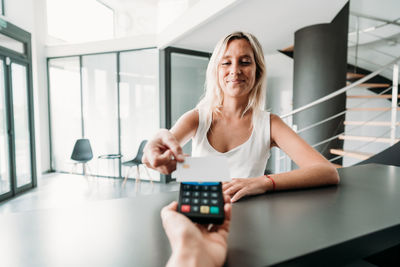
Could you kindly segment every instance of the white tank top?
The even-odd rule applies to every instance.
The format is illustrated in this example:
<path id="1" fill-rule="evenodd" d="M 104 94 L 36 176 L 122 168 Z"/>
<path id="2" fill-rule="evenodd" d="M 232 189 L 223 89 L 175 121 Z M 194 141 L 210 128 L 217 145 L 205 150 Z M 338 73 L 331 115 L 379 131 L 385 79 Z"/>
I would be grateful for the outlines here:
<path id="1" fill-rule="evenodd" d="M 270 113 L 265 111 L 261 111 L 254 121 L 255 121 L 250 138 L 242 144 L 224 153 L 222 153 L 214 149 L 208 141 L 207 134 L 210 128 L 212 119 L 207 119 L 207 113 L 198 108 L 199 120 L 199 124 L 195 135 L 192 139 L 192 157 L 207 156 L 224 156 L 228 158 L 229 168 L 231 178 L 247 178 L 261 176 L 263 175 L 266 167 L 267 161 L 270 155 Z"/>

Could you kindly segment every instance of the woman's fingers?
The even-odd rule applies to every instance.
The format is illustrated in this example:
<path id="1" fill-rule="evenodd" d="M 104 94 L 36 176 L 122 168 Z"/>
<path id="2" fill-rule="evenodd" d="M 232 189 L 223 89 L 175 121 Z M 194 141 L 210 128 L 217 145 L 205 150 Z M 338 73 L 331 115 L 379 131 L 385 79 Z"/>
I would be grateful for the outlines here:
<path id="1" fill-rule="evenodd" d="M 230 187 L 229 188 L 224 190 L 224 193 L 230 195 L 232 198 L 233 193 L 234 194 L 244 186 L 240 183 L 236 183 L 234 184 Z"/>
<path id="2" fill-rule="evenodd" d="M 231 200 L 232 202 L 236 202 L 237 201 L 243 197 L 247 195 L 247 192 L 246 188 L 241 188 L 243 189 L 238 190 L 233 196 Z"/>
<path id="3" fill-rule="evenodd" d="M 181 146 L 179 144 L 175 137 L 169 132 L 167 133 L 162 135 L 161 138 L 162 143 L 168 147 L 172 152 L 174 157 L 177 161 L 182 162 L 184 161 L 184 157 Z"/>
<path id="4" fill-rule="evenodd" d="M 168 174 L 175 170 L 177 161 L 182 161 L 183 157 L 182 150 L 179 144 L 176 139 L 169 131 L 165 130 L 161 130 L 152 141 L 148 142 L 144 150 L 144 154 L 142 158 L 142 162 L 148 167 L 156 170 L 164 174 Z"/>

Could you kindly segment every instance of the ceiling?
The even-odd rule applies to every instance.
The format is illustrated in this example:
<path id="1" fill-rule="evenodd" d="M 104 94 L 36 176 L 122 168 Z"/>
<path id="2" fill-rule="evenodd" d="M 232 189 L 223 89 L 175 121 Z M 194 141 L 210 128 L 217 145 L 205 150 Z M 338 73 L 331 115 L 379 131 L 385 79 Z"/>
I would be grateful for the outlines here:
<path id="1" fill-rule="evenodd" d="M 241 0 L 231 7 L 227 8 L 215 16 L 205 21 L 201 25 L 190 30 L 180 36 L 168 45 L 190 49 L 211 52 L 219 39 L 228 33 L 238 30 L 248 31 L 254 34 L 260 41 L 266 54 L 272 54 L 294 43 L 294 34 L 297 30 L 310 25 L 321 23 L 329 23 L 347 2 L 347 0 L 305 0 L 301 1 L 293 0 Z M 379 1 L 373 0 L 351 0 L 350 4 L 349 33 L 349 48 L 348 61 L 370 71 L 374 71 L 400 55 L 400 0 L 392 0 Z M 392 77 L 392 69 L 387 69 L 382 74 L 388 78 Z M 359 30 L 356 62 L 357 26 L 357 21 Z M 395 24 L 386 22 L 391 22 L 395 21 Z"/>
<path id="2" fill-rule="evenodd" d="M 198 50 L 211 52 L 219 39 L 231 32 L 239 30 L 251 32 L 258 38 L 266 54 L 276 53 L 277 50 L 287 47 L 293 44 L 294 40 L 294 33 L 299 29 L 311 25 L 321 23 L 329 23 L 345 4 L 347 0 L 305 0 L 301 1 L 295 0 L 242 0 L 232 7 L 205 22 L 201 26 L 194 29 L 179 37 L 175 42 L 169 45 Z"/>
<path id="3" fill-rule="evenodd" d="M 175 6 L 183 5 L 187 7 L 179 16 L 184 19 L 169 21 L 170 25 L 161 34 L 171 37 L 159 47 L 172 46 L 201 51 L 212 52 L 215 45 L 220 38 L 231 32 L 239 30 L 251 32 L 258 38 L 263 47 L 265 54 L 275 54 L 278 50 L 291 46 L 294 42 L 294 33 L 301 28 L 318 23 L 329 23 L 347 2 L 347 0 L 251 0 L 219 0 L 218 4 L 225 1 L 226 7 L 217 12 L 212 13 L 212 10 L 217 8 L 212 1 L 204 0 L 100 0 L 116 10 L 136 10 L 143 5 L 159 8 L 166 5 Z M 349 36 L 349 45 L 348 62 L 372 71 L 389 62 L 400 55 L 400 0 L 379 1 L 375 0 L 350 0 Z M 190 16 L 199 12 L 197 22 L 182 28 L 182 24 L 190 24 Z M 391 76 L 391 70 L 387 70 L 384 76 Z M 154 20 L 154 12 L 149 13 Z M 357 38 L 357 22 L 359 33 Z M 176 27 L 182 29 L 175 31 Z M 197 8 L 203 10 L 192 10 Z"/>

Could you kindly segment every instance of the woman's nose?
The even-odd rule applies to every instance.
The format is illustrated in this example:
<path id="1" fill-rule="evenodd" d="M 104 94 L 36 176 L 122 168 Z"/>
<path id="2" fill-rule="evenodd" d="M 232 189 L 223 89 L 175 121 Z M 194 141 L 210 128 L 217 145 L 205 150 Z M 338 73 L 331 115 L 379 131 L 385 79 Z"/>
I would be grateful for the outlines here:
<path id="1" fill-rule="evenodd" d="M 241 72 L 240 65 L 235 63 L 234 62 L 231 66 L 230 73 L 231 75 L 240 74 L 241 74 Z"/>

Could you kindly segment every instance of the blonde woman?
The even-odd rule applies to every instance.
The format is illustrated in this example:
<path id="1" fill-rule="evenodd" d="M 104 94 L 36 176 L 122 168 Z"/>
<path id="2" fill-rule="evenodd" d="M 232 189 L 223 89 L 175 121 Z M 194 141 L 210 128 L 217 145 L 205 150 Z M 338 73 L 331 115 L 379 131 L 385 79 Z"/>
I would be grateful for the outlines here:
<path id="1" fill-rule="evenodd" d="M 159 131 L 153 139 L 148 142 L 144 152 L 143 161 L 147 166 L 165 174 L 171 173 L 176 167 L 176 163 L 184 161 L 181 147 L 192 138 L 192 156 L 222 155 L 227 157 L 230 167 L 230 173 L 233 179 L 223 185 L 224 192 L 231 197 L 232 203 L 247 195 L 254 195 L 276 190 L 280 190 L 321 186 L 339 183 L 339 176 L 332 164 L 310 146 L 289 127 L 276 115 L 264 111 L 266 70 L 262 48 L 257 39 L 251 34 L 243 32 L 234 32 L 219 41 L 214 50 L 207 69 L 205 95 L 196 108 L 184 114 L 169 131 L 165 129 Z M 265 176 L 264 172 L 270 153 L 270 149 L 275 146 L 279 147 L 298 165 L 299 169 L 284 173 Z"/>

